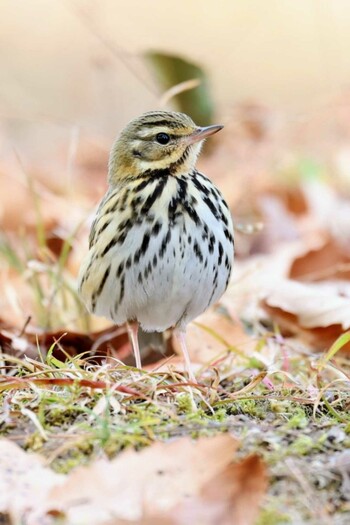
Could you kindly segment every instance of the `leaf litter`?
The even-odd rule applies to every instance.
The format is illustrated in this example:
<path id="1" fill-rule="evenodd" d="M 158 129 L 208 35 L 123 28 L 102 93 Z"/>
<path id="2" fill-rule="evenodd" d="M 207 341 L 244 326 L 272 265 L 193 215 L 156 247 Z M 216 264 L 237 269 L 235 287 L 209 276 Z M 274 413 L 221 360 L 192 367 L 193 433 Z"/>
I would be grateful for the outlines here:
<path id="1" fill-rule="evenodd" d="M 240 106 L 226 126 L 226 137 L 212 154 L 201 161 L 204 172 L 217 180 L 238 218 L 237 255 L 232 281 L 220 304 L 188 326 L 188 343 L 198 378 L 198 386 L 187 382 L 178 350 L 169 333 L 165 339 L 164 355 L 150 351 L 145 358 L 146 370 L 135 370 L 125 328 L 110 327 L 105 321 L 87 316 L 75 291 L 74 280 L 86 243 L 89 218 L 97 195 L 104 192 L 106 144 L 91 140 L 78 144 L 76 192 L 42 173 L 26 176 L 22 166 L 2 165 L 1 180 L 12 199 L 0 199 L 1 215 L 6 217 L 0 243 L 0 264 L 2 289 L 0 334 L 1 354 L 0 394 L 2 398 L 0 478 L 0 516 L 4 523 L 148 523 L 254 524 L 348 523 L 350 511 L 349 496 L 350 399 L 349 334 L 350 293 L 349 282 L 349 186 L 342 163 L 335 181 L 327 175 L 328 157 L 317 160 L 295 156 L 295 136 L 299 147 L 303 131 L 297 124 L 288 137 L 280 132 L 284 122 L 272 111 L 255 103 Z M 339 163 L 337 143 L 326 153 Z M 318 124 L 309 123 L 308 135 L 313 125 L 314 141 L 318 141 Z M 21 217 L 14 209 L 24 210 Z"/>

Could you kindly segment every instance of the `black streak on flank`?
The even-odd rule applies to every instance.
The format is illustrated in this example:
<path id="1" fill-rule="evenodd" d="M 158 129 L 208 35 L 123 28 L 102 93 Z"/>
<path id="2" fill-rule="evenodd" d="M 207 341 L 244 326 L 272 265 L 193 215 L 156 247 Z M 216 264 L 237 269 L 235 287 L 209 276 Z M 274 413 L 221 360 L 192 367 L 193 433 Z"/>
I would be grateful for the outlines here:
<path id="1" fill-rule="evenodd" d="M 163 258 L 164 255 L 167 247 L 170 241 L 171 237 L 171 231 L 169 228 L 168 231 L 165 237 L 163 238 L 161 246 L 159 252 L 159 257 L 162 258 Z"/>
<path id="2" fill-rule="evenodd" d="M 230 243 L 234 244 L 234 240 L 232 235 L 228 229 L 226 227 L 224 230 L 224 234 L 226 238 L 230 241 Z"/>
<path id="3" fill-rule="evenodd" d="M 124 267 L 124 262 L 122 261 L 119 265 L 116 273 L 116 277 L 119 279 L 123 271 Z"/>
<path id="4" fill-rule="evenodd" d="M 144 235 L 142 243 L 140 248 L 141 254 L 142 255 L 144 255 L 146 252 L 149 245 L 150 237 L 150 233 L 147 231 Z"/>
<path id="5" fill-rule="evenodd" d="M 113 201 L 107 209 L 105 209 L 104 214 L 106 215 L 110 213 L 114 213 L 118 208 L 118 207 L 122 205 L 122 201 L 120 201 L 117 197 L 114 202 Z M 116 197 L 114 194 L 107 202 L 113 198 L 114 197 Z"/>
<path id="6" fill-rule="evenodd" d="M 218 271 L 218 267 L 216 267 L 215 272 L 213 277 L 213 281 L 214 291 L 215 291 L 217 287 Z"/>
<path id="7" fill-rule="evenodd" d="M 223 253 L 224 253 L 222 244 L 221 243 L 220 241 L 218 247 L 219 253 L 218 251 L 219 255 L 218 262 L 219 266 L 221 265 L 223 257 Z"/>
<path id="8" fill-rule="evenodd" d="M 101 294 L 110 273 L 111 266 L 109 265 L 105 271 L 98 288 L 94 293 L 93 295 L 93 299 L 94 303 L 96 302 L 96 298 L 98 298 Z"/>
<path id="9" fill-rule="evenodd" d="M 205 223 L 203 226 L 203 228 L 202 239 L 205 240 L 208 238 L 208 227 Z"/>
<path id="10" fill-rule="evenodd" d="M 159 233 L 161 229 L 162 225 L 160 221 L 157 221 L 153 226 L 151 231 L 151 235 L 153 236 L 157 236 Z"/>
<path id="11" fill-rule="evenodd" d="M 109 250 L 116 244 L 117 240 L 117 238 L 113 237 L 110 242 L 106 245 L 102 252 L 101 251 L 100 257 L 104 257 Z"/>
<path id="12" fill-rule="evenodd" d="M 220 217 L 217 209 L 214 204 L 210 199 L 209 197 L 205 197 L 204 196 L 203 201 L 208 207 L 216 219 L 220 219 Z"/>
<path id="13" fill-rule="evenodd" d="M 150 237 L 150 232 L 147 231 L 144 235 L 142 243 L 140 247 L 136 252 L 134 258 L 134 263 L 137 264 L 142 256 L 144 256 L 146 252 L 149 245 Z"/>
<path id="14" fill-rule="evenodd" d="M 217 192 L 216 194 L 215 189 L 216 188 L 212 187 L 210 189 L 210 193 L 214 198 L 216 201 L 217 203 L 218 201 Z"/>
<path id="15" fill-rule="evenodd" d="M 193 249 L 194 247 L 194 252 L 196 256 L 199 260 L 201 262 L 203 262 L 203 256 L 199 246 L 196 240 L 194 243 Z"/>
<path id="16" fill-rule="evenodd" d="M 97 232 L 94 237 L 96 237 L 96 238 L 101 235 L 101 234 L 109 225 L 111 221 L 109 220 L 107 220 L 103 225 Z"/>
<path id="17" fill-rule="evenodd" d="M 117 236 L 116 243 L 121 244 L 123 244 L 126 238 L 128 232 L 127 231 L 123 231 L 123 233 L 122 231 L 118 237 Z"/>
<path id="18" fill-rule="evenodd" d="M 101 253 L 100 255 L 101 257 L 105 256 L 108 251 L 117 244 L 123 244 L 127 235 L 130 230 L 132 226 L 132 223 L 130 219 L 127 219 L 121 223 L 118 229 L 119 233 L 115 235 L 105 247 Z"/>
<path id="19" fill-rule="evenodd" d="M 120 291 L 119 304 L 121 303 L 124 297 L 125 289 L 125 276 L 123 276 L 120 283 Z"/>
<path id="20" fill-rule="evenodd" d="M 207 305 L 207 307 L 211 304 L 214 294 L 217 288 L 218 270 L 218 269 L 216 266 L 213 280 L 213 286 L 211 295 Z"/>
<path id="21" fill-rule="evenodd" d="M 228 226 L 228 220 L 224 213 L 221 212 L 221 219 L 223 223 L 227 226 Z"/>
<path id="22" fill-rule="evenodd" d="M 212 235 L 211 233 L 208 246 L 209 252 L 211 255 L 214 251 L 215 241 L 215 237 L 213 233 Z"/>
<path id="23" fill-rule="evenodd" d="M 144 277 L 147 281 L 148 276 L 151 274 L 152 270 L 152 265 L 150 261 L 149 262 L 147 266 L 144 271 Z"/>
<path id="24" fill-rule="evenodd" d="M 120 224 L 119 229 L 127 232 L 131 229 L 132 225 L 132 222 L 129 217 L 128 219 L 126 219 Z"/>
<path id="25" fill-rule="evenodd" d="M 120 234 L 120 235 L 113 237 L 110 241 L 105 247 L 102 252 L 101 251 L 100 257 L 104 257 L 110 249 L 116 245 L 119 241 L 123 234 Z M 122 241 L 123 243 L 123 240 Z"/>

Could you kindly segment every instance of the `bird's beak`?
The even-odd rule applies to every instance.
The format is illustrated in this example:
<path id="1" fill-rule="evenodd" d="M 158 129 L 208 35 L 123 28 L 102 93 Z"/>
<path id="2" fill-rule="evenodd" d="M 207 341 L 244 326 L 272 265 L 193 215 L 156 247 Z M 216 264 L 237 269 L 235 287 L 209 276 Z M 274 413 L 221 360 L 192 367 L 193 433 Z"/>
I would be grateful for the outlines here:
<path id="1" fill-rule="evenodd" d="M 199 127 L 192 133 L 185 138 L 184 137 L 184 142 L 186 145 L 190 145 L 200 141 L 216 133 L 221 130 L 224 126 L 220 125 L 214 125 L 210 126 L 204 127 Z"/>

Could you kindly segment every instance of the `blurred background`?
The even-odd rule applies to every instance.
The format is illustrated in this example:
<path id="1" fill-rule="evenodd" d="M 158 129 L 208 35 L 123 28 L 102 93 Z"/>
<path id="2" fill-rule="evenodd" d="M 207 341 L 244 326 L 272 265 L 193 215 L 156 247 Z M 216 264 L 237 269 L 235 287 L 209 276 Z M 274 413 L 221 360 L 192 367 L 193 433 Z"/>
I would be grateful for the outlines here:
<path id="1" fill-rule="evenodd" d="M 158 0 L 147 2 L 112 0 L 53 0 L 49 2 L 45 0 L 1 0 L 0 57 L 0 110 L 1 124 L 8 149 L 16 145 L 30 161 L 43 162 L 52 159 L 52 153 L 67 148 L 76 135 L 101 137 L 109 143 L 131 117 L 159 106 L 162 91 L 143 56 L 150 51 L 169 53 L 182 57 L 201 66 L 207 75 L 217 118 L 224 120 L 231 119 L 237 105 L 243 102 L 258 102 L 280 110 L 287 123 L 296 118 L 307 118 L 334 103 L 339 103 L 349 88 L 350 70 L 350 7 L 347 0 L 281 0 L 272 0 L 267 4 L 258 0 L 235 1 L 220 0 L 218 4 L 202 0 L 180 1 L 175 4 Z M 2 152 L 6 146 L 2 140 Z"/>
<path id="2" fill-rule="evenodd" d="M 238 227 L 237 255 L 240 261 L 258 254 L 281 253 L 280 245 L 303 242 L 305 252 L 323 249 L 315 264 L 291 270 L 287 278 L 327 271 L 344 266 L 340 277 L 349 279 L 350 195 L 350 3 L 346 0 L 271 0 L 267 3 L 259 0 L 231 1 L 180 0 L 176 2 L 124 0 L 30 0 L 0 0 L 0 218 L 2 226 L 1 247 L 1 280 L 4 292 L 0 305 L 0 316 L 22 326 L 29 314 L 38 327 L 77 326 L 78 312 L 66 307 L 67 297 L 61 297 L 62 281 L 74 297 L 74 280 L 82 255 L 86 252 L 88 231 L 94 208 L 106 189 L 106 172 L 109 149 L 116 136 L 129 120 L 145 111 L 160 108 L 185 110 L 200 124 L 221 123 L 226 128 L 208 144 L 199 167 L 218 184 L 230 205 Z M 348 283 L 339 293 L 349 295 Z M 172 97 L 175 89 L 181 92 L 180 97 Z"/>

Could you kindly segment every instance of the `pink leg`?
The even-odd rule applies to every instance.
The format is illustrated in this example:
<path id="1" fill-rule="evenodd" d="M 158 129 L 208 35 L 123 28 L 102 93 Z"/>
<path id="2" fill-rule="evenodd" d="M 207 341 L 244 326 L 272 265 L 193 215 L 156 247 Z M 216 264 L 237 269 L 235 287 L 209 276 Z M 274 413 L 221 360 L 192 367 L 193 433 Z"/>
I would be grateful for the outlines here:
<path id="1" fill-rule="evenodd" d="M 141 363 L 141 359 L 138 341 L 138 332 L 139 326 L 137 322 L 133 323 L 127 323 L 127 328 L 129 336 L 132 346 L 135 358 L 136 366 L 137 368 L 141 369 L 142 367 Z"/>
<path id="2" fill-rule="evenodd" d="M 195 377 L 193 372 L 191 363 L 186 344 L 185 333 L 185 332 L 178 329 L 174 329 L 174 334 L 179 343 L 180 346 L 184 357 L 185 365 L 187 371 L 189 376 L 190 381 L 197 383 L 197 381 Z"/>

